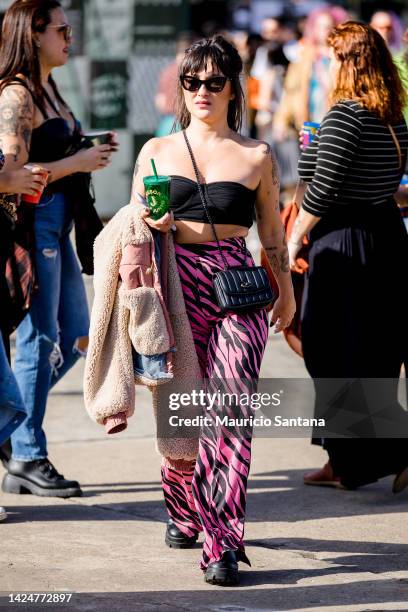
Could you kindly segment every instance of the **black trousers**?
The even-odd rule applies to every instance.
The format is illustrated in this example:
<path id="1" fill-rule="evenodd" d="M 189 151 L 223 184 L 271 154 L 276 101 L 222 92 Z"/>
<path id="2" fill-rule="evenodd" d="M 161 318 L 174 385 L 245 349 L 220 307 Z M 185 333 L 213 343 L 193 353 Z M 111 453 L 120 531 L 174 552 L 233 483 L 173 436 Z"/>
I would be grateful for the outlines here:
<path id="1" fill-rule="evenodd" d="M 407 286 L 408 236 L 394 200 L 383 205 L 362 207 L 358 212 L 329 215 L 321 220 L 311 232 L 311 249 L 302 307 L 302 343 L 306 367 L 316 386 L 316 405 L 319 409 L 319 379 L 343 379 L 354 378 L 377 379 L 398 379 L 403 361 L 407 362 L 408 340 L 406 319 L 408 311 Z M 408 465 L 408 438 L 328 438 L 324 438 L 323 445 L 329 455 L 334 471 L 347 486 L 358 486 L 372 482 L 383 476 L 397 472 Z M 341 409 L 362 411 L 353 398 Z M 395 397 L 390 397 L 390 404 L 397 410 L 402 410 Z"/>

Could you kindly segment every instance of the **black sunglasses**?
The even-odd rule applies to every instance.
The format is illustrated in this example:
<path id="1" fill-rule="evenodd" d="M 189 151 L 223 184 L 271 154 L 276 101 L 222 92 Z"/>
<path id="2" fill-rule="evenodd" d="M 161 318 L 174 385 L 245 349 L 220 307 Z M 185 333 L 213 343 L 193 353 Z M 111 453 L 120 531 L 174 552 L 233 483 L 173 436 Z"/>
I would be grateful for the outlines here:
<path id="1" fill-rule="evenodd" d="M 214 76 L 204 80 L 199 79 L 193 76 L 180 75 L 180 81 L 183 88 L 188 91 L 195 92 L 199 90 L 202 84 L 204 84 L 207 91 L 214 93 L 220 93 L 224 88 L 226 83 L 229 79 L 224 76 Z"/>
<path id="2" fill-rule="evenodd" d="M 65 41 L 68 42 L 72 39 L 73 35 L 73 29 L 71 25 L 67 24 L 53 25 L 55 24 L 49 24 L 48 27 L 57 29 L 58 32 L 63 34 Z"/>

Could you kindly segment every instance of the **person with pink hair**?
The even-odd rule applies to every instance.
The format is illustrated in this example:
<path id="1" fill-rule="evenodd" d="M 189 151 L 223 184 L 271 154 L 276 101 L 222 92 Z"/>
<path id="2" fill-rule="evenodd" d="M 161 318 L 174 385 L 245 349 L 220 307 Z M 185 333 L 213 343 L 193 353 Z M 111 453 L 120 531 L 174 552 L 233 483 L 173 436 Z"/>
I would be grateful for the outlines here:
<path id="1" fill-rule="evenodd" d="M 404 31 L 400 18 L 392 11 L 377 11 L 371 16 L 370 25 L 382 36 L 386 43 L 392 54 L 398 54 L 401 50 L 403 46 L 403 41 Z"/>

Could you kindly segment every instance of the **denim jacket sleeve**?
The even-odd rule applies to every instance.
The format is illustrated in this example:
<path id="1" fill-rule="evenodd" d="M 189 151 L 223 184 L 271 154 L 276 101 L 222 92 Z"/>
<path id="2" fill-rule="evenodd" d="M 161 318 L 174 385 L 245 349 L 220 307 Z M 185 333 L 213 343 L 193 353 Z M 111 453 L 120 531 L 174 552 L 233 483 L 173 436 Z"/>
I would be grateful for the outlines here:
<path id="1" fill-rule="evenodd" d="M 119 271 L 122 281 L 122 285 L 119 290 L 120 301 L 129 311 L 129 318 L 128 333 L 136 352 L 145 355 L 155 355 L 167 352 L 170 348 L 170 337 L 161 299 L 154 285 L 154 271 L 150 243 L 146 242 L 142 244 L 131 244 L 126 246 L 123 251 Z"/>

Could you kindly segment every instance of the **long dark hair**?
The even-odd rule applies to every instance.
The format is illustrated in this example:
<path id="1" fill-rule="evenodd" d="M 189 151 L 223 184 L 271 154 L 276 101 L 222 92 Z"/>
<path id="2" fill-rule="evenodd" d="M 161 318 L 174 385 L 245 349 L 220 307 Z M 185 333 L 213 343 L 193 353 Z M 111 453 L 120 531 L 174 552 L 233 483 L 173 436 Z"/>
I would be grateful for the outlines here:
<path id="1" fill-rule="evenodd" d="M 187 74 L 194 75 L 202 69 L 206 70 L 209 63 L 223 75 L 230 79 L 234 97 L 229 103 L 227 119 L 228 126 L 237 133 L 241 128 L 244 111 L 245 102 L 240 80 L 243 64 L 236 47 L 219 34 L 209 38 L 199 40 L 187 49 L 179 67 L 179 77 Z M 188 127 L 191 117 L 185 103 L 183 89 L 179 80 L 177 89 L 176 106 L 175 112 L 176 116 L 175 124 L 184 129 Z"/>
<path id="2" fill-rule="evenodd" d="M 0 92 L 13 81 L 16 75 L 20 73 L 29 78 L 32 85 L 32 90 L 36 97 L 43 101 L 44 97 L 43 89 L 41 84 L 40 65 L 37 48 L 34 41 L 34 34 L 44 32 L 47 26 L 51 21 L 51 11 L 61 7 L 59 0 L 15 0 L 5 13 L 2 26 L 0 49 Z M 50 76 L 51 82 L 61 102 L 65 104 L 61 97 L 58 93 L 54 82 Z"/>

